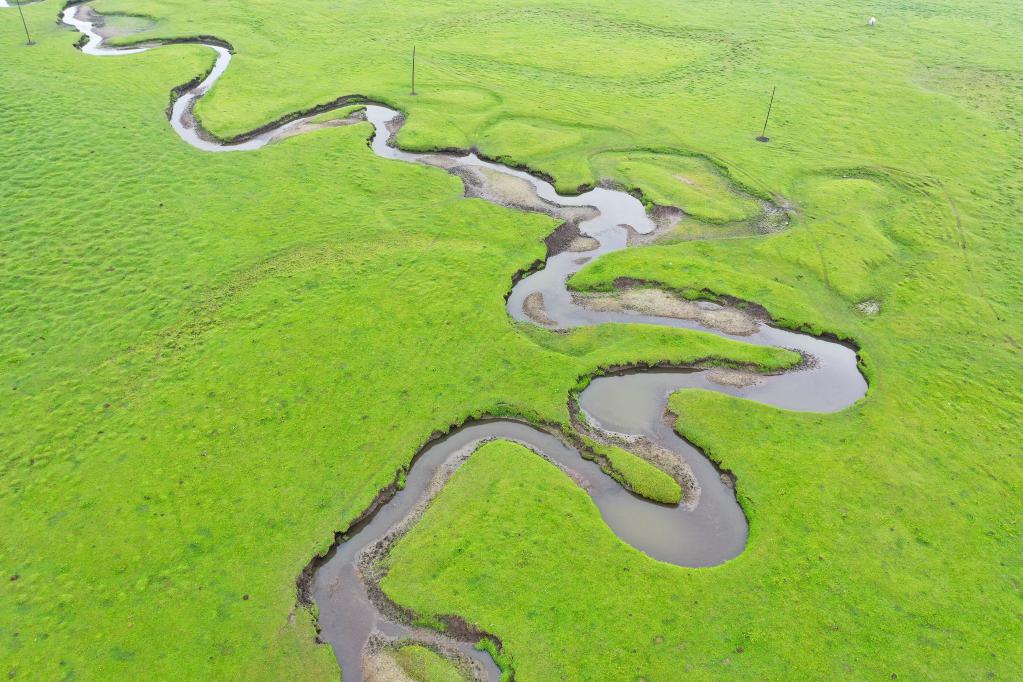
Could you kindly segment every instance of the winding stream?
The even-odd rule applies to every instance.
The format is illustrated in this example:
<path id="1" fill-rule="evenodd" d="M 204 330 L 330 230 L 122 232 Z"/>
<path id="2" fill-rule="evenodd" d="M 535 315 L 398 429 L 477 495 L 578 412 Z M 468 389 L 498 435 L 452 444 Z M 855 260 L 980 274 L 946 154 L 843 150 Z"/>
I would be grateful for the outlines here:
<path id="1" fill-rule="evenodd" d="M 511 419 L 473 422 L 426 446 L 416 457 L 404 487 L 356 526 L 317 564 L 308 588 L 318 607 L 321 637 L 332 645 L 347 682 L 362 679 L 366 643 L 372 639 L 423 641 L 473 667 L 478 677 L 497 681 L 500 672 L 489 656 L 471 646 L 483 633 L 463 633 L 462 639 L 406 626 L 367 576 L 367 556 L 379 556 L 412 525 L 450 475 L 481 443 L 498 438 L 519 441 L 564 470 L 590 493 L 607 525 L 624 541 L 656 559 L 683 566 L 711 566 L 727 560 L 744 550 L 748 526 L 729 479 L 698 451 L 678 436 L 664 418 L 667 396 L 683 387 L 713 390 L 791 410 L 826 412 L 841 410 L 865 395 L 867 385 L 857 367 L 856 352 L 844 345 L 776 328 L 752 319 L 742 335 L 705 327 L 695 318 L 595 308 L 567 290 L 566 279 L 595 257 L 628 247 L 630 233 L 649 234 L 657 227 L 638 199 L 621 190 L 599 187 L 575 196 L 559 195 L 549 181 L 472 155 L 409 153 L 389 144 L 402 119 L 396 110 L 366 101 L 365 116 L 375 129 L 369 145 L 376 154 L 389 159 L 434 165 L 459 175 L 501 179 L 486 185 L 492 201 L 553 214 L 574 207 L 578 232 L 587 239 L 586 250 L 567 250 L 549 257 L 544 267 L 518 281 L 507 299 L 508 313 L 517 320 L 538 319 L 528 314 L 529 300 L 542 302 L 542 324 L 559 329 L 613 322 L 639 323 L 704 330 L 748 343 L 793 348 L 811 360 L 795 371 L 724 383 L 714 370 L 653 370 L 596 378 L 577 400 L 590 433 L 613 439 L 638 437 L 676 455 L 695 479 L 684 504 L 670 506 L 651 503 L 625 490 L 560 436 Z M 176 98 L 170 114 L 171 125 L 186 143 L 209 152 L 253 151 L 284 137 L 318 127 L 305 115 L 230 142 L 216 141 L 198 126 L 190 113 L 196 101 L 216 83 L 230 65 L 231 51 L 224 45 L 202 42 L 217 54 L 211 73 Z M 104 47 L 101 17 L 83 6 L 68 6 L 61 20 L 87 36 L 80 50 L 95 56 L 122 56 L 165 45 L 157 40 L 123 48 Z M 502 182 L 526 186 L 536 209 L 502 197 Z M 713 304 L 703 304 L 705 310 L 718 310 Z"/>

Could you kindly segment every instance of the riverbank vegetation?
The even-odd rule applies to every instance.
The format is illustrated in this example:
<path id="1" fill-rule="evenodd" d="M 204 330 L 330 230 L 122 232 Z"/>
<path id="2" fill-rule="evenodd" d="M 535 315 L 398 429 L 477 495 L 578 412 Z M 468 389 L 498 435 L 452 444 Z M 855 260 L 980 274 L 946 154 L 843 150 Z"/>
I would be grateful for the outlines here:
<path id="1" fill-rule="evenodd" d="M 784 325 L 851 338 L 861 347 L 872 389 L 863 402 L 834 416 L 793 414 L 714 394 L 687 391 L 671 398 L 678 430 L 734 473 L 751 532 L 746 552 L 721 567 L 693 570 L 656 563 L 614 538 L 584 493 L 556 469 L 515 445 L 495 443 L 469 460 L 390 558 L 386 593 L 426 617 L 456 613 L 498 637 L 519 679 L 717 677 L 1011 677 L 1020 669 L 1021 407 L 1023 150 L 1021 78 L 1015 45 L 1023 20 L 1017 3 L 955 0 L 890 10 L 872 30 L 846 3 L 729 3 L 596 5 L 575 0 L 478 5 L 461 2 L 377 4 L 100 0 L 97 10 L 151 17 L 138 37 L 218 36 L 237 50 L 228 73 L 196 110 L 205 127 L 226 138 L 347 93 L 362 93 L 410 112 L 398 142 L 416 148 L 470 147 L 541 170 L 566 189 L 608 180 L 644 191 L 649 201 L 678 200 L 705 228 L 671 234 L 673 243 L 620 251 L 587 266 L 571 283 L 580 290 L 609 289 L 620 276 L 655 282 L 688 295 L 725 295 L 761 304 Z M 0 220 L 0 511 L 3 517 L 0 671 L 16 678 L 233 677 L 332 679 L 338 673 L 329 649 L 316 644 L 312 613 L 296 604 L 295 579 L 435 432 L 478 415 L 511 415 L 568 427 L 568 394 L 603 366 L 716 359 L 782 369 L 792 355 L 685 331 L 615 325 L 557 334 L 509 321 L 502 301 L 514 274 L 542 256 L 553 221 L 462 198 L 460 181 L 438 170 L 381 160 L 366 149 L 367 124 L 309 133 L 253 153 L 204 154 L 180 142 L 164 118 L 169 90 L 211 68 L 212 52 L 190 44 L 117 59 L 90 57 L 71 49 L 79 36 L 53 23 L 60 6 L 51 0 L 23 7 L 37 45 L 24 47 L 20 23 L 2 9 Z M 781 198 L 793 207 L 787 231 L 717 241 L 684 239 L 750 218 L 750 195 Z M 780 87 L 767 145 L 754 142 L 772 85 Z M 409 48 L 419 45 L 419 96 L 408 95 Z"/>

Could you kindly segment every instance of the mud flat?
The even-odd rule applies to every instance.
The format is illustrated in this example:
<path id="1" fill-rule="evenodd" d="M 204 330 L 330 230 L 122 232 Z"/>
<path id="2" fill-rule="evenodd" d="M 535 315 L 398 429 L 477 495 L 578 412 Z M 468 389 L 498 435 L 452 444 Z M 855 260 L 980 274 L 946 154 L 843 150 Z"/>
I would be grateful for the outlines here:
<path id="1" fill-rule="evenodd" d="M 661 290 L 653 288 L 631 288 L 611 294 L 575 294 L 576 305 L 598 312 L 621 312 L 642 314 L 654 317 L 667 317 L 697 322 L 701 326 L 735 335 L 748 335 L 756 331 L 758 322 L 749 315 L 740 310 L 705 301 L 690 301 Z"/>

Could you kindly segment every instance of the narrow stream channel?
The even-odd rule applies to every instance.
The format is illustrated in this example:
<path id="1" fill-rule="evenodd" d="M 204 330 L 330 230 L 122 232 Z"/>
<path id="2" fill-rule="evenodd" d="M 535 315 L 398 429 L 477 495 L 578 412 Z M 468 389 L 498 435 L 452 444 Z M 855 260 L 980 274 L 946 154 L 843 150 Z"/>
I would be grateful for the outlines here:
<path id="1" fill-rule="evenodd" d="M 560 196 L 550 183 L 533 175 L 479 158 L 476 154 L 422 154 L 403 151 L 388 143 L 402 121 L 399 111 L 368 102 L 364 114 L 375 130 L 369 145 L 378 156 L 399 161 L 430 164 L 460 175 L 471 169 L 527 182 L 538 199 L 558 207 L 593 207 L 577 225 L 581 234 L 592 239 L 589 251 L 567 251 L 551 256 L 544 267 L 518 281 L 507 298 L 508 313 L 517 320 L 531 320 L 525 309 L 530 295 L 541 294 L 548 326 L 561 329 L 612 322 L 649 324 L 704 330 L 748 343 L 800 350 L 809 361 L 802 368 L 781 374 L 758 377 L 753 384 L 723 383 L 706 370 L 649 370 L 596 378 L 579 397 L 578 404 L 597 432 L 640 436 L 676 454 L 691 470 L 700 488 L 696 503 L 671 506 L 648 502 L 627 491 L 560 437 L 518 421 L 494 420 L 471 423 L 428 445 L 417 455 L 403 489 L 344 537 L 317 565 L 309 589 L 318 607 L 321 638 L 331 644 L 347 682 L 362 680 L 365 645 L 373 637 L 423 641 L 472 663 L 479 678 L 497 681 L 501 673 L 488 654 L 475 650 L 476 635 L 463 640 L 406 626 L 387 614 L 392 610 L 366 582 L 359 562 L 365 551 L 389 547 L 402 530 L 411 526 L 450 473 L 483 442 L 502 438 L 522 443 L 562 468 L 588 491 L 608 526 L 624 541 L 656 559 L 682 566 L 700 567 L 720 564 L 744 550 L 748 528 L 729 480 L 695 448 L 676 435 L 664 418 L 667 397 L 683 387 L 712 390 L 790 410 L 832 412 L 849 406 L 864 395 L 868 386 L 858 370 L 855 351 L 843 345 L 755 322 L 750 334 L 728 334 L 691 320 L 635 312 L 596 310 L 568 291 L 565 280 L 595 257 L 628 247 L 630 230 L 647 235 L 657 227 L 639 200 L 624 191 L 599 187 L 576 196 Z M 202 43 L 216 52 L 215 66 L 200 83 L 180 94 L 171 111 L 171 125 L 186 143 L 209 152 L 253 151 L 283 137 L 314 128 L 309 117 L 301 117 L 234 142 L 219 142 L 201 130 L 191 115 L 192 107 L 216 82 L 230 65 L 231 53 L 225 45 Z M 164 45 L 156 40 L 125 48 L 107 48 L 99 31 L 103 19 L 83 5 L 65 8 L 61 20 L 86 35 L 81 51 L 96 56 L 128 55 Z"/>

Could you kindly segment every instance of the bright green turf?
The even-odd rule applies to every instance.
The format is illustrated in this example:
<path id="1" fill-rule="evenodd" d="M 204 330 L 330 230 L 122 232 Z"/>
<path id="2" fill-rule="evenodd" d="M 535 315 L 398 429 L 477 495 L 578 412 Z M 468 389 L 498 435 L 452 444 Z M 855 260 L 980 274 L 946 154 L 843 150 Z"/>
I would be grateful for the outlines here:
<path id="1" fill-rule="evenodd" d="M 794 361 L 790 354 L 721 341 L 717 337 L 644 328 L 608 327 L 559 336 L 510 323 L 502 302 L 514 272 L 540 256 L 552 221 L 461 198 L 461 182 L 443 172 L 378 159 L 365 147 L 368 125 L 314 133 L 253 154 L 204 154 L 179 143 L 163 116 L 168 90 L 211 64 L 210 51 L 188 45 L 115 60 L 89 57 L 70 48 L 76 37 L 52 23 L 53 5 L 26 6 L 39 45 L 9 49 L 0 85 L 6 115 L 0 131 L 2 158 L 3 242 L 2 391 L 3 515 L 3 670 L 30 677 L 316 677 L 337 674 L 329 649 L 316 646 L 308 612 L 295 606 L 295 580 L 304 565 L 385 486 L 433 431 L 483 412 L 567 424 L 568 392 L 600 366 L 640 361 L 684 362 L 717 355 L 777 367 Z M 16 43 L 16 25 L 4 23 L 2 39 Z"/>
<path id="2" fill-rule="evenodd" d="M 630 189 L 641 190 L 645 199 L 654 204 L 684 207 L 688 215 L 707 223 L 728 223 L 746 220 L 758 215 L 760 208 L 755 201 L 732 192 L 726 180 L 706 162 L 692 157 L 648 154 L 609 154 L 594 157 L 594 170 L 604 177 L 613 177 Z"/>
<path id="3" fill-rule="evenodd" d="M 693 598 L 686 598 L 695 577 L 703 585 L 712 584 L 721 569 L 683 570 L 646 559 L 640 552 L 620 542 L 602 522 L 590 498 L 567 477 L 520 445 L 499 441 L 480 448 L 454 476 L 415 529 L 395 547 L 388 561 L 391 573 L 382 584 L 391 597 L 429 611 L 443 613 L 452 609 L 492 632 L 499 632 L 517 679 L 670 679 L 695 662 L 689 648 L 702 640 L 712 648 L 721 646 L 718 632 L 712 638 L 687 627 L 693 613 Z M 416 559 L 422 553 L 453 558 L 437 564 Z M 501 593 L 499 611 L 487 603 L 498 589 Z M 416 589 L 417 585 L 451 585 L 452 589 Z M 498 548 L 504 561 L 496 563 L 488 557 Z M 505 564 L 518 566 L 518 571 L 506 571 Z"/>
<path id="4" fill-rule="evenodd" d="M 752 526 L 747 552 L 721 568 L 689 571 L 654 563 L 614 540 L 585 496 L 548 465 L 526 455 L 471 461 L 440 498 L 457 501 L 457 524 L 433 523 L 447 511 L 439 505 L 398 549 L 387 588 L 425 615 L 458 612 L 502 637 L 521 676 L 606 677 L 609 670 L 667 680 L 690 668 L 704 676 L 910 678 L 1013 678 L 1023 666 L 1021 434 L 1023 75 L 1017 53 L 1023 15 L 1019 2 L 951 0 L 888 6 L 873 31 L 850 3 L 585 3 L 581 0 L 423 3 L 103 0 L 99 6 L 156 17 L 155 36 L 213 34 L 232 42 L 239 54 L 198 113 L 212 130 L 229 137 L 294 110 L 358 91 L 411 111 L 401 142 L 416 147 L 471 146 L 543 169 L 566 189 L 601 179 L 606 158 L 707 158 L 752 192 L 791 200 L 797 219 L 783 235 L 634 249 L 600 260 L 574 280 L 578 287 L 607 287 L 620 274 L 659 281 L 682 291 L 727 293 L 764 304 L 784 323 L 853 337 L 862 345 L 873 390 L 864 403 L 833 416 L 795 415 L 703 393 L 675 397 L 683 432 L 734 471 Z M 559 336 L 508 323 L 501 298 L 513 272 L 539 256 L 550 221 L 459 199 L 459 182 L 441 173 L 374 159 L 364 147 L 367 125 L 318 132 L 254 154 L 208 155 L 182 145 L 163 118 L 169 89 L 211 66 L 210 51 L 186 46 L 118 59 L 87 57 L 69 48 L 78 36 L 53 25 L 58 5 L 47 1 L 24 8 L 38 46 L 23 47 L 15 10 L 0 10 L 0 392 L 0 504 L 2 581 L 0 664 L 20 678 L 322 678 L 337 674 L 330 653 L 315 643 L 308 613 L 295 607 L 294 578 L 313 555 L 356 515 L 433 430 L 482 411 L 564 422 L 567 391 L 602 364 L 719 355 L 778 366 L 787 358 L 694 335 L 615 327 Z M 645 165 L 634 182 L 671 197 L 688 191 Z M 773 84 L 780 86 L 768 146 L 752 142 Z M 419 97 L 407 95 L 408 46 L 419 44 Z M 730 206 L 730 197 L 688 196 L 696 214 Z M 484 486 L 509 504 L 481 505 L 473 494 Z M 879 299 L 881 315 L 866 317 L 854 305 Z"/>
<path id="5" fill-rule="evenodd" d="M 650 500 L 675 505 L 681 501 L 682 491 L 679 483 L 670 476 L 645 460 L 619 447 L 594 443 L 589 446 L 599 455 L 607 459 L 611 474 L 630 490 Z"/>

